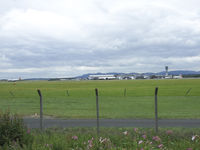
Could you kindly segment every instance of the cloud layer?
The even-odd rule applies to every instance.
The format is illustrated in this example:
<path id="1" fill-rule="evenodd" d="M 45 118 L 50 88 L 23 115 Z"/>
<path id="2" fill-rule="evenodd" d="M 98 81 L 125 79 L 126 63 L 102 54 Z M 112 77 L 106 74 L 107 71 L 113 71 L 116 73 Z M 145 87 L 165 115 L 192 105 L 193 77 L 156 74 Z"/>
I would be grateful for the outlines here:
<path id="1" fill-rule="evenodd" d="M 50 0 L 22 0 L 16 1 L 14 0 L 0 1 L 0 78 L 16 78 L 20 76 L 23 78 L 34 77 L 68 77 L 90 72 L 156 72 L 164 70 L 164 66 L 168 65 L 170 70 L 175 70 L 179 69 L 186 70 L 200 70 L 200 9 L 198 8 L 200 1 L 196 0 L 168 0 L 170 1 L 155 0 L 150 2 L 147 0 L 108 0 L 104 1 L 96 0 L 60 0 L 56 1 Z"/>

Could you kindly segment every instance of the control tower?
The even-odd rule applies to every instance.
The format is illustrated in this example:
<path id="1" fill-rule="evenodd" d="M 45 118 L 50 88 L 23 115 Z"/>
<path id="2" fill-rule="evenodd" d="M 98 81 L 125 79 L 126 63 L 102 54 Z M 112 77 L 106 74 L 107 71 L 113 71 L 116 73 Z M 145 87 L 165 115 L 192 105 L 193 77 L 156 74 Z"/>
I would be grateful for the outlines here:
<path id="1" fill-rule="evenodd" d="M 166 73 L 165 76 L 168 76 L 168 66 L 165 66 Z"/>

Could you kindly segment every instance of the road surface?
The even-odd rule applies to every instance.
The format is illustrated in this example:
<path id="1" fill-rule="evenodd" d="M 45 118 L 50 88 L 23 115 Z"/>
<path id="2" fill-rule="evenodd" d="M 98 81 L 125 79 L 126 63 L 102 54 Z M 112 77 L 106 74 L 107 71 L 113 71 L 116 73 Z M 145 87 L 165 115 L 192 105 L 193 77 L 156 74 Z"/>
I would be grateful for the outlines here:
<path id="1" fill-rule="evenodd" d="M 155 123 L 156 122 L 152 119 L 100 119 L 100 127 L 140 127 L 149 128 L 154 127 Z M 45 118 L 43 121 L 43 126 L 44 128 L 57 127 L 63 127 L 61 128 L 68 127 L 96 127 L 96 120 L 94 119 L 51 119 L 53 118 L 49 119 Z M 174 127 L 193 128 L 200 128 L 200 119 L 160 119 L 162 120 L 158 120 L 158 126 L 161 127 Z M 38 118 L 24 118 L 24 123 L 30 128 L 39 128 L 40 126 L 40 119 Z"/>

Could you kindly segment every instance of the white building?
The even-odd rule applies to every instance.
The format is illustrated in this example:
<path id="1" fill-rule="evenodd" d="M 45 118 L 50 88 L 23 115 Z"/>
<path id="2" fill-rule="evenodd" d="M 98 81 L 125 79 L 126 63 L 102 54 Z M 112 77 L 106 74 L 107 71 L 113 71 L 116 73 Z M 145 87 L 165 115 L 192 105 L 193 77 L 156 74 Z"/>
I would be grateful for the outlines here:
<path id="1" fill-rule="evenodd" d="M 173 76 L 173 79 L 182 79 L 183 78 L 182 75 L 178 75 L 180 76 Z"/>
<path id="2" fill-rule="evenodd" d="M 89 80 L 112 80 L 117 78 L 113 75 L 89 75 L 88 79 L 89 77 Z"/>
<path id="3" fill-rule="evenodd" d="M 164 79 L 172 79 L 174 77 L 171 75 L 167 75 L 169 76 L 164 76 Z"/>

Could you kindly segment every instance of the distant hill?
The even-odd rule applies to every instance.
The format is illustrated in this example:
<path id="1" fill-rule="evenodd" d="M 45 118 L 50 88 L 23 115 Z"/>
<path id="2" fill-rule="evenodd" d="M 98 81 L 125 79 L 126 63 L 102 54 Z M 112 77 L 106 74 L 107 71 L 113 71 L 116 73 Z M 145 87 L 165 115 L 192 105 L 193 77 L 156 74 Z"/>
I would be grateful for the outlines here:
<path id="1" fill-rule="evenodd" d="M 89 77 L 89 75 L 109 75 L 107 74 L 111 75 L 109 74 L 116 75 L 126 75 L 124 74 L 129 75 L 145 75 L 149 76 L 154 75 L 165 75 L 166 72 L 164 70 L 163 72 L 153 73 L 154 72 L 140 73 L 131 72 L 133 73 L 127 73 L 117 72 L 119 73 L 115 72 L 103 73 L 92 73 L 84 74 L 80 76 L 75 77 L 77 78 L 81 78 L 85 79 Z M 200 74 L 200 71 L 193 71 L 181 70 L 178 70 L 174 71 L 169 71 L 168 74 L 171 75 L 181 75 L 179 74 L 186 75 L 195 75 Z"/>
<path id="2" fill-rule="evenodd" d="M 85 79 L 89 77 L 89 75 L 144 75 L 148 76 L 155 75 L 165 75 L 165 71 L 161 72 L 155 73 L 152 72 L 140 73 L 133 72 L 131 73 L 115 72 L 102 73 L 100 72 L 96 73 L 92 73 L 84 74 L 83 75 L 70 78 L 64 78 L 66 77 L 60 78 L 33 78 L 23 79 L 26 80 L 50 80 L 50 81 L 62 79 L 70 80 L 71 79 Z M 181 70 L 177 70 L 175 71 L 169 71 L 168 74 L 171 75 L 181 75 L 179 74 L 186 75 L 200 75 L 200 71 L 195 71 Z"/>
<path id="3" fill-rule="evenodd" d="M 51 78 L 28 78 L 26 79 L 22 79 L 25 80 L 49 80 Z"/>
<path id="4" fill-rule="evenodd" d="M 182 70 L 178 70 L 174 71 L 169 71 L 168 74 L 171 75 L 181 75 L 179 74 L 186 75 L 193 75 L 200 74 L 200 71 L 190 71 L 184 70 L 186 71 Z M 156 74 L 157 76 L 157 74 L 160 75 L 165 75 L 165 71 L 161 72 L 160 72 Z"/>

